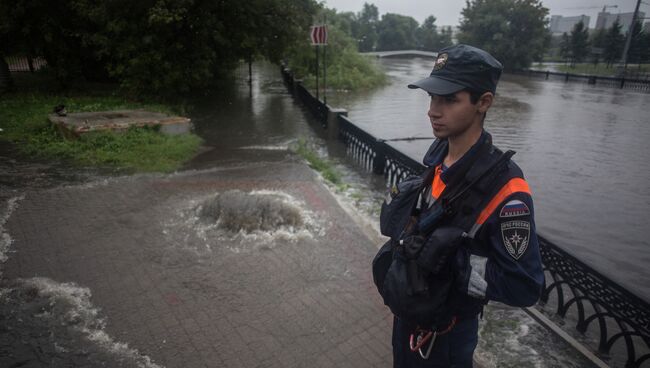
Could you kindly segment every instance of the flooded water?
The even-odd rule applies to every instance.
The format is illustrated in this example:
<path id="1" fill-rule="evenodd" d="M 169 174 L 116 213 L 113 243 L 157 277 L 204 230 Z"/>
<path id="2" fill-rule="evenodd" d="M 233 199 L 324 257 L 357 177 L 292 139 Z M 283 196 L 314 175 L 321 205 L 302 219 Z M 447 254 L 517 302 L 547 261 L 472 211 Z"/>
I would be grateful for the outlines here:
<path id="1" fill-rule="evenodd" d="M 649 277 L 642 272 L 644 245 L 640 229 L 650 194 L 643 180 L 648 178 L 647 147 L 643 144 L 649 130 L 639 120 L 638 105 L 650 102 L 650 97 L 613 90 L 591 91 L 580 85 L 547 84 L 506 77 L 499 90 L 499 99 L 486 124 L 500 147 L 519 151 L 516 158 L 525 171 L 535 193 L 538 226 L 543 234 L 581 257 L 601 270 L 613 264 L 627 273 L 618 277 L 623 281 Z M 256 64 L 250 89 L 243 73 L 232 84 L 223 86 L 218 93 L 195 100 L 191 115 L 198 134 L 204 138 L 207 148 L 184 168 L 189 170 L 274 161 L 292 161 L 298 158 L 288 150 L 299 139 L 305 140 L 321 154 L 328 156 L 342 173 L 346 188 L 332 188 L 341 202 L 356 208 L 369 222 L 375 221 L 383 192 L 383 178 L 358 171 L 339 142 L 323 140 L 321 127 L 297 101 L 287 93 L 276 65 Z M 92 365 L 101 360 L 112 366 L 155 366 L 148 357 L 105 334 L 95 307 L 89 303 L 90 290 L 75 284 L 36 278 L 25 280 L 4 280 L 0 294 L 0 316 L 10 316 L 3 321 L 6 330 L 0 330 L 0 357 L 15 353 L 10 363 L 43 366 L 57 358 L 63 364 Z M 239 254 L 272 248 L 277 242 L 294 243 L 322 238 L 322 225 L 308 207 L 289 194 L 281 191 L 229 192 L 183 201 L 165 213 L 163 236 L 172 244 L 185 244 L 189 235 L 194 241 L 193 255 L 207 253 L 214 239 L 228 239 L 240 246 L 223 250 L 225 254 Z M 329 95 L 330 105 L 349 108 L 351 120 L 381 138 L 430 137 L 426 114 L 427 96 L 402 86 L 428 73 L 429 62 L 414 59 L 380 61 L 392 77 L 392 84 L 369 93 Z M 490 305 L 482 325 L 478 358 L 488 366 L 578 367 L 589 366 L 556 337 L 539 326 L 520 309 Z M 31 162 L 3 161 L 5 172 L 0 192 L 4 211 L 0 216 L 0 256 L 11 256 L 11 238 L 2 227 L 15 206 L 20 206 L 20 193 L 26 188 L 52 187 L 72 181 L 87 181 L 96 174 Z M 418 159 L 429 144 L 425 141 L 395 143 L 396 147 Z M 30 341 L 31 351 L 17 351 L 16 339 Z M 321 266 L 342 273 L 343 264 Z M 644 282 L 637 282 L 636 291 L 646 288 Z M 618 106 L 628 106 L 628 111 L 617 113 Z M 80 345 L 83 355 L 74 355 Z M 637 252 L 629 258 L 630 248 Z M 609 213 L 594 210 L 607 208 Z"/>
<path id="2" fill-rule="evenodd" d="M 486 120 L 486 129 L 492 133 L 495 144 L 502 148 L 518 151 L 513 159 L 522 167 L 533 192 L 539 233 L 646 300 L 650 300 L 650 272 L 646 271 L 650 260 L 650 240 L 646 232 L 650 210 L 650 120 L 646 111 L 650 101 L 650 94 L 582 84 L 536 80 L 504 74 L 497 90 L 497 99 Z M 419 58 L 409 59 L 380 59 L 376 61 L 392 76 L 389 86 L 371 92 L 329 94 L 328 101 L 331 105 L 347 108 L 352 121 L 379 138 L 431 137 L 432 133 L 427 115 L 428 97 L 422 90 L 409 90 L 405 85 L 430 74 L 432 61 Z M 430 143 L 427 139 L 407 142 L 393 142 L 394 146 L 419 161 Z"/>

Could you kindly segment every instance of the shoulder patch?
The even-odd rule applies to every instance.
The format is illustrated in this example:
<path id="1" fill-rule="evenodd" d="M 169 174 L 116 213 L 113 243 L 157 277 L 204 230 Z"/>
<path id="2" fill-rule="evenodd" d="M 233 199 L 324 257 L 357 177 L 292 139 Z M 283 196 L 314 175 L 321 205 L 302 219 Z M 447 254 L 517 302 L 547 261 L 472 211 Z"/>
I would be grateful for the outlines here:
<path id="1" fill-rule="evenodd" d="M 499 217 L 504 218 L 512 217 L 516 217 L 530 215 L 530 211 L 528 207 L 525 203 L 520 200 L 514 200 L 510 201 L 503 206 L 500 212 Z"/>
<path id="2" fill-rule="evenodd" d="M 507 252 L 515 259 L 519 259 L 525 252 L 529 243 L 530 235 L 530 222 L 525 220 L 509 220 L 511 221 L 501 222 L 501 229 L 502 239 Z"/>

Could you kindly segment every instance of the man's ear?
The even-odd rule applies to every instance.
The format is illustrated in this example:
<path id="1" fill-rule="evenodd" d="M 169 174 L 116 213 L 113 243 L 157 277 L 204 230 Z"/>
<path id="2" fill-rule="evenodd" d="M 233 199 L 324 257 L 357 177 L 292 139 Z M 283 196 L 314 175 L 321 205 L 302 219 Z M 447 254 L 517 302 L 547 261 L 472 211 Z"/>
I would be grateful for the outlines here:
<path id="1" fill-rule="evenodd" d="M 494 94 L 490 92 L 486 92 L 482 95 L 481 95 L 478 101 L 478 112 L 485 114 L 491 106 L 494 100 Z"/>

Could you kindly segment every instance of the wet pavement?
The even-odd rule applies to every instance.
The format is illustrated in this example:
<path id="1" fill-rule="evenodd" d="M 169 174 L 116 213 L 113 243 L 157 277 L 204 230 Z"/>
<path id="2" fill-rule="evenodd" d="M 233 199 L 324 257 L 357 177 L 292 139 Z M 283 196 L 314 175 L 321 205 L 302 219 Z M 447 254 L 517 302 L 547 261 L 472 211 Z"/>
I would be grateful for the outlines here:
<path id="1" fill-rule="evenodd" d="M 1 366 L 48 366 L 50 361 L 65 366 L 93 366 L 102 360 L 108 366 L 219 367 L 286 366 L 390 366 L 390 313 L 382 304 L 372 283 L 368 265 L 377 249 L 305 164 L 285 151 L 267 155 L 265 160 L 168 175 L 149 175 L 113 178 L 91 183 L 31 191 L 16 199 L 2 230 L 13 239 L 9 256 L 3 267 L 5 334 L 16 339 L 2 342 Z M 231 216 L 228 227 L 213 218 L 216 194 L 230 193 L 230 210 L 250 211 L 258 199 L 246 199 L 250 195 L 266 196 L 277 204 L 268 206 L 269 218 L 289 218 L 287 223 L 274 224 L 275 230 L 269 232 L 263 221 L 234 229 L 244 217 Z M 32 340 L 20 331 L 31 331 Z"/>
<path id="2" fill-rule="evenodd" d="M 0 366 L 41 367 L 201 367 L 274 366 L 283 367 L 322 366 L 391 367 L 390 312 L 382 303 L 371 281 L 370 263 L 380 242 L 368 234 L 367 223 L 375 223 L 382 194 L 383 178 L 355 170 L 353 160 L 345 157 L 345 146 L 320 139 L 321 127 L 287 92 L 275 65 L 257 65 L 251 90 L 241 77 L 233 86 L 222 86 L 220 94 L 197 101 L 190 118 L 208 146 L 179 173 L 167 175 L 108 176 L 104 171 L 70 169 L 61 164 L 23 161 L 0 146 L 0 250 L 0 283 Z M 476 357 L 484 366 L 586 366 L 573 352 L 517 309 L 498 305 L 487 307 Z M 299 139 L 306 140 L 341 171 L 346 190 L 327 187 L 289 148 Z"/>

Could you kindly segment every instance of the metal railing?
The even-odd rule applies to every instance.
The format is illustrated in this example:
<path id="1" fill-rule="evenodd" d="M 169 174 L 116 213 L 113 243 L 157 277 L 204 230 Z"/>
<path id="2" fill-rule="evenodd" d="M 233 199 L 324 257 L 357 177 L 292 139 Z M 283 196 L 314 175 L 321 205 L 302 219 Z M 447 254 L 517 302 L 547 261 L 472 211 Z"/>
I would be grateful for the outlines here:
<path id="1" fill-rule="evenodd" d="M 592 85 L 604 86 L 618 88 L 623 88 L 641 91 L 650 92 L 650 80 L 621 77 L 613 77 L 589 75 L 556 72 L 533 70 L 520 70 L 518 71 L 514 71 L 513 74 L 522 75 L 534 78 L 542 78 L 546 80 L 561 80 L 565 82 L 577 82 L 586 83 Z"/>
<path id="2" fill-rule="evenodd" d="M 650 366 L 650 304 L 617 284 L 568 253 L 544 237 L 538 234 L 540 248 L 546 279 L 546 283 L 540 303 L 545 306 L 551 301 L 549 297 L 553 293 L 556 306 L 556 314 L 563 319 L 574 308 L 577 315 L 576 331 L 584 335 L 591 326 L 598 326 L 598 346 L 594 348 L 602 358 L 607 358 L 613 347 L 622 341 L 626 352 L 625 367 L 633 367 Z M 348 155 L 365 170 L 385 177 L 389 185 L 398 183 L 410 175 L 419 174 L 424 170 L 424 166 L 391 146 L 386 141 L 377 138 L 357 126 L 346 116 L 338 115 L 338 136 L 346 146 Z"/>
<path id="3" fill-rule="evenodd" d="M 32 58 L 16 56 L 11 56 L 9 57 L 5 57 L 10 72 L 33 72 L 39 70 L 47 65 L 46 60 L 40 57 L 36 58 Z"/>

